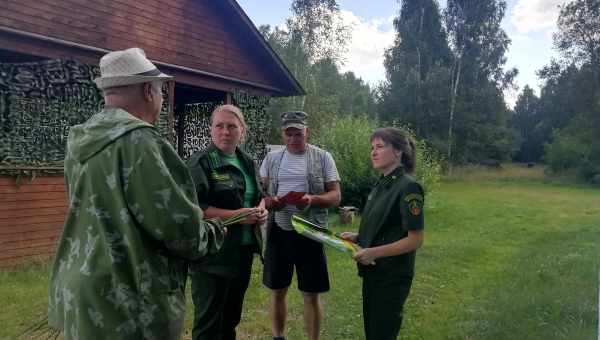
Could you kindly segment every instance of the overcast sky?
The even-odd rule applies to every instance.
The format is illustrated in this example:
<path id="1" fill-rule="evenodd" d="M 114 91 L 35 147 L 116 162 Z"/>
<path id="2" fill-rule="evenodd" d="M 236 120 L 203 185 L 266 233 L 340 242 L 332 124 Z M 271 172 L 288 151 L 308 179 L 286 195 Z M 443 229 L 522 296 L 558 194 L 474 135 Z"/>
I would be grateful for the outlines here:
<path id="1" fill-rule="evenodd" d="M 502 26 L 512 41 L 507 54 L 506 68 L 516 67 L 520 71 L 516 82 L 521 90 L 526 84 L 535 89 L 538 96 L 540 82 L 534 73 L 549 62 L 551 57 L 558 55 L 552 48 L 552 34 L 556 29 L 556 20 L 558 13 L 558 6 L 567 0 L 508 0 L 506 14 Z M 398 15 L 399 3 L 394 0 L 338 0 L 344 21 L 354 27 L 345 64 L 341 67 L 341 71 L 351 71 L 372 85 L 386 78 L 382 59 L 384 50 L 392 45 L 395 36 L 392 21 Z M 287 17 L 291 15 L 290 9 L 291 0 L 237 0 L 257 27 L 262 24 L 282 25 Z M 508 104 L 513 105 L 518 93 L 506 93 Z M 445 6 L 445 1 L 440 1 L 441 6 Z"/>

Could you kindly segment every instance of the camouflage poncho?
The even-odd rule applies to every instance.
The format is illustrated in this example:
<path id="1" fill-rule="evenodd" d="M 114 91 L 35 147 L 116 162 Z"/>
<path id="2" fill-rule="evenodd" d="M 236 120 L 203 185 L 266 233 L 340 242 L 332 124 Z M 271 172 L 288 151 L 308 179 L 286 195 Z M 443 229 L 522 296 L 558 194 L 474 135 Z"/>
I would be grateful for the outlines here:
<path id="1" fill-rule="evenodd" d="M 185 310 L 184 287 L 186 276 L 185 259 L 197 259 L 210 252 L 216 252 L 223 239 L 222 227 L 202 221 L 202 211 L 198 206 L 193 182 L 186 166 L 153 126 L 118 108 L 106 108 L 81 125 L 75 126 L 70 131 L 65 162 L 65 177 L 68 189 L 70 204 L 51 277 L 49 300 L 49 323 L 51 327 L 61 330 L 67 339 L 178 339 L 182 330 Z"/>

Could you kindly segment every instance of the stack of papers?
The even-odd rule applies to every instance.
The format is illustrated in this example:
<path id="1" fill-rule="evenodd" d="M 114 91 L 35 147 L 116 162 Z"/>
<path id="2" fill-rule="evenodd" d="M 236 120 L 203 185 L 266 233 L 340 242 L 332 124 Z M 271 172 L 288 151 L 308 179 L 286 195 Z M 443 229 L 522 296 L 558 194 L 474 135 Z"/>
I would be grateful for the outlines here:
<path id="1" fill-rule="evenodd" d="M 356 244 L 341 238 L 336 234 L 326 228 L 325 228 L 294 214 L 292 217 L 292 224 L 295 230 L 300 234 L 311 239 L 334 248 L 343 252 L 345 252 L 351 255 L 361 248 Z"/>

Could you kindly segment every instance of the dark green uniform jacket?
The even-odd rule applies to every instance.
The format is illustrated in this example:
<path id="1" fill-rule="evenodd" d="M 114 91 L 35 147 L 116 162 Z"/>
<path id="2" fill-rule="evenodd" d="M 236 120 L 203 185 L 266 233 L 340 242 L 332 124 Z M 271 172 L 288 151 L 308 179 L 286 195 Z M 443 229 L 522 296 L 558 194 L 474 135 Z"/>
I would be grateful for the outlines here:
<path id="1" fill-rule="evenodd" d="M 200 207 L 204 210 L 211 206 L 216 208 L 233 210 L 242 208 L 244 202 L 245 180 L 243 174 L 239 169 L 223 160 L 216 146 L 211 144 L 206 150 L 196 153 L 190 157 L 187 162 L 192 174 Z M 218 253 L 204 258 L 200 261 L 196 261 L 191 264 L 192 270 L 201 270 L 211 273 L 225 275 L 236 275 L 235 270 L 238 266 L 240 259 L 240 254 L 237 250 L 241 242 L 242 230 L 238 224 L 228 228 L 228 233 L 222 246 Z M 237 148 L 236 153 L 249 175 L 255 180 L 256 194 L 251 205 L 256 207 L 263 197 L 255 163 L 249 155 Z M 262 239 L 260 230 L 258 225 L 253 228 L 256 241 L 256 251 L 259 255 L 262 248 Z"/>
<path id="2" fill-rule="evenodd" d="M 106 108 L 83 124 L 72 127 L 69 133 L 65 163 L 65 176 L 70 203 L 51 276 L 48 309 L 49 325 L 62 331 L 65 339 L 180 339 L 185 313 L 184 285 L 186 278 L 186 259 L 192 260 L 217 251 L 223 237 L 222 229 L 211 223 L 203 222 L 189 171 L 168 142 L 164 140 L 153 126 L 118 108 Z"/>
<path id="3" fill-rule="evenodd" d="M 408 236 L 408 230 L 419 230 L 424 228 L 423 219 L 423 189 L 413 178 L 405 173 L 402 167 L 398 167 L 391 173 L 380 179 L 370 194 L 362 215 L 358 239 L 358 244 L 362 247 L 373 247 L 392 243 Z M 399 255 L 377 259 L 375 266 L 365 266 L 359 265 L 359 274 L 362 275 L 368 272 L 376 277 L 397 277 L 412 278 L 414 274 L 415 251 Z"/>
<path id="4" fill-rule="evenodd" d="M 361 247 L 374 247 L 392 243 L 406 237 L 409 230 L 418 230 L 423 229 L 423 191 L 420 185 L 411 177 L 405 174 L 402 167 L 398 167 L 391 173 L 381 178 L 371 193 L 363 212 L 359 233 L 358 242 Z M 377 259 L 375 265 L 364 266 L 359 264 L 359 273 L 363 278 L 363 311 L 365 334 L 367 340 L 388 340 L 397 339 L 403 317 L 403 306 L 409 293 L 414 274 L 415 250 L 404 254 Z"/>

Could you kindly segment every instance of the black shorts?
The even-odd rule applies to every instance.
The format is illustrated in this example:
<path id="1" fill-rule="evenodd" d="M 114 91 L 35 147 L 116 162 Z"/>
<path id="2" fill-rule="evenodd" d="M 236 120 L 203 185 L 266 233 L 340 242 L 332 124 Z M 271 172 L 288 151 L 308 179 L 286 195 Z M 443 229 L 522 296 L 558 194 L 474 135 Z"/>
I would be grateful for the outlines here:
<path id="1" fill-rule="evenodd" d="M 264 259 L 263 284 L 270 289 L 282 289 L 290 286 L 295 266 L 296 270 L 297 280 L 299 290 L 306 293 L 320 293 L 329 291 L 330 287 L 326 257 L 322 244 L 300 235 L 294 231 L 288 231 L 282 229 L 274 223 L 268 231 L 267 241 Z"/>

